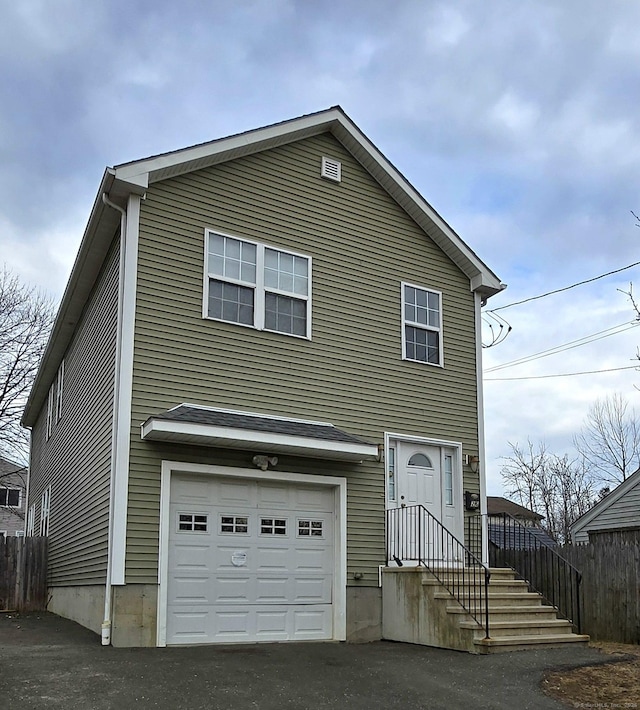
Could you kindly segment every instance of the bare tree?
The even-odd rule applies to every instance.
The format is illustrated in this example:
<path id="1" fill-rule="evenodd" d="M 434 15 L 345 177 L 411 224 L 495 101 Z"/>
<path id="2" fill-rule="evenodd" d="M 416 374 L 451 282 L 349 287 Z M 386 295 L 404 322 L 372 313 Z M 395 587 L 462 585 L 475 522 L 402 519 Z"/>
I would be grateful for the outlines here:
<path id="1" fill-rule="evenodd" d="M 504 458 L 502 477 L 507 497 L 543 516 L 544 520 L 541 525 L 557 542 L 568 542 L 570 527 L 574 521 L 592 506 L 595 495 L 595 486 L 586 462 L 582 459 L 571 459 L 565 454 L 561 456 L 548 452 L 543 441 L 536 446 L 529 439 L 525 448 L 517 444 L 511 444 L 512 456 Z"/>
<path id="2" fill-rule="evenodd" d="M 54 311 L 52 301 L 37 290 L 24 284 L 5 267 L 0 272 L 0 452 L 17 461 L 26 462 L 28 454 L 28 434 L 20 425 L 20 419 L 53 323 Z"/>
<path id="3" fill-rule="evenodd" d="M 539 481 L 542 475 L 542 471 L 546 463 L 547 455 L 545 443 L 540 441 L 536 448 L 528 438 L 526 448 L 522 448 L 518 443 L 514 444 L 509 442 L 512 452 L 512 456 L 503 458 L 502 477 L 507 496 L 521 505 L 534 511 L 538 503 Z"/>
<path id="4" fill-rule="evenodd" d="M 640 424 L 635 412 L 621 394 L 616 393 L 610 396 L 597 400 L 590 408 L 580 433 L 574 440 L 574 445 L 590 466 L 593 476 L 603 483 L 617 485 L 638 469 L 640 462 Z"/>

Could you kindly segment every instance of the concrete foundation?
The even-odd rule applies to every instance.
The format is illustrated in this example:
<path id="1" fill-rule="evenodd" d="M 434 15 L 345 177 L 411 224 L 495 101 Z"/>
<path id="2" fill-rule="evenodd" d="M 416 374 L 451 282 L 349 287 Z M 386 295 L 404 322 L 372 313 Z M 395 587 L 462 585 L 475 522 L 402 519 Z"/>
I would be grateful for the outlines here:
<path id="1" fill-rule="evenodd" d="M 143 647 L 156 646 L 157 608 L 157 597 L 158 585 L 130 585 L 114 587 L 113 610 L 113 620 L 111 636 L 112 645 L 118 647 Z"/>
<path id="2" fill-rule="evenodd" d="M 104 612 L 104 601 L 105 585 L 83 585 L 71 587 L 49 587 L 47 610 L 62 617 L 70 619 L 100 635 Z"/>
<path id="3" fill-rule="evenodd" d="M 383 570 L 382 605 L 382 639 L 405 642 L 443 648 L 475 652 L 473 631 L 467 630 L 462 632 L 457 624 L 446 611 L 447 602 L 433 597 L 438 590 L 439 586 L 426 586 L 422 585 L 424 569 L 415 568 L 387 568 Z"/>
<path id="4" fill-rule="evenodd" d="M 157 585 L 131 584 L 113 587 L 113 596 L 111 644 L 117 647 L 152 647 L 156 646 L 157 612 Z M 50 601 L 47 609 L 57 615 L 73 620 L 100 635 L 104 612 L 104 599 L 105 587 L 100 585 L 49 588 Z M 381 589 L 374 587 L 347 587 L 347 642 L 363 643 L 380 640 L 382 632 L 382 600 Z"/>
<path id="5" fill-rule="evenodd" d="M 347 587 L 347 601 L 346 616 L 347 626 L 346 633 L 348 642 L 357 643 L 365 643 L 380 640 L 382 631 L 382 589 L 375 587 Z"/>

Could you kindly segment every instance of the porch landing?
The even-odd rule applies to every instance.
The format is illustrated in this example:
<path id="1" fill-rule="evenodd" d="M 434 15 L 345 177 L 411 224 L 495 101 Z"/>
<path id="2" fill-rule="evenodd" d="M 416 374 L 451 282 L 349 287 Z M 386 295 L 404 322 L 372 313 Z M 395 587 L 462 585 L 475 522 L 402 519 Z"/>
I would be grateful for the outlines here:
<path id="1" fill-rule="evenodd" d="M 425 567 L 386 567 L 382 574 L 383 639 L 484 654 L 518 650 L 560 647 L 570 644 L 587 645 L 589 636 L 575 634 L 569 621 L 559 618 L 554 607 L 544 603 L 541 595 L 529 591 L 526 581 L 516 579 L 512 569 L 492 568 L 489 589 L 489 638 L 485 638 L 485 629 L 453 597 Z M 476 616 L 484 622 L 484 607 L 478 604 Z M 448 576 L 455 575 L 458 571 L 448 570 Z"/>

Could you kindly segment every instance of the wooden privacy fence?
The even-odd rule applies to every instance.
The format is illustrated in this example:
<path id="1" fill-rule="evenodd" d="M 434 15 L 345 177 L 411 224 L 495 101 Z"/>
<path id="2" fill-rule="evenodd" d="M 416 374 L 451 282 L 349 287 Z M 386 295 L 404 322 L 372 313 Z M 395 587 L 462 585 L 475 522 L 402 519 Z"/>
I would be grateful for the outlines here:
<path id="1" fill-rule="evenodd" d="M 595 640 L 640 644 L 640 536 L 633 531 L 613 532 L 590 535 L 590 544 L 557 546 L 556 551 L 582 573 L 580 588 L 582 632 L 588 634 Z M 533 557 L 533 567 L 539 575 L 544 576 L 549 570 L 545 564 L 543 551 L 520 552 Z"/>
<path id="2" fill-rule="evenodd" d="M 565 545 L 558 551 L 582 572 L 583 629 L 595 640 L 611 641 L 640 644 L 640 540 L 631 532 L 613 532 L 590 536 L 590 545 Z"/>
<path id="3" fill-rule="evenodd" d="M 47 537 L 8 537 L 0 540 L 0 610 L 13 610 L 21 612 L 45 610 L 47 602 Z"/>

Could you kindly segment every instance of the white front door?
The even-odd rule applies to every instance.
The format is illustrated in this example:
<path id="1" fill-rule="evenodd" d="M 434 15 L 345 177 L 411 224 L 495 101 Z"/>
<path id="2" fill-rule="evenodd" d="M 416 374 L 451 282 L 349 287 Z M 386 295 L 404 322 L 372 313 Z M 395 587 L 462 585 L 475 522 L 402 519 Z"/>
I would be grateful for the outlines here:
<path id="1" fill-rule="evenodd" d="M 401 509 L 390 520 L 390 538 L 401 552 L 398 556 L 407 560 L 424 560 L 451 562 L 451 556 L 456 558 L 460 555 L 453 551 L 457 546 L 442 529 L 441 525 L 458 540 L 462 540 L 462 506 L 461 473 L 456 450 L 452 447 L 432 445 L 409 441 L 392 442 L 394 468 L 393 494 L 389 498 L 388 507 Z M 423 508 L 431 515 L 424 515 Z"/>

